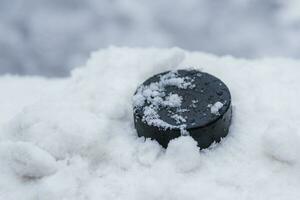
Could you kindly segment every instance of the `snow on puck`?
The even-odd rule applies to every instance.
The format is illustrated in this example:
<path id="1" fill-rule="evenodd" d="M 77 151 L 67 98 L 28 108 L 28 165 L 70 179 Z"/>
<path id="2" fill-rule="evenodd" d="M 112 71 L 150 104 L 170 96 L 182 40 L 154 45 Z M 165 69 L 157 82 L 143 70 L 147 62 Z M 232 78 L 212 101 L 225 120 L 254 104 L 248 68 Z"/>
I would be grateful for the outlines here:
<path id="1" fill-rule="evenodd" d="M 218 142 L 227 135 L 231 121 L 232 114 L 231 103 L 231 97 L 230 92 L 226 85 L 219 79 L 207 73 L 196 70 L 179 70 L 177 71 L 169 71 L 155 75 L 147 80 L 141 85 L 137 89 L 133 97 L 134 119 L 135 127 L 139 136 L 154 139 L 164 147 L 168 146 L 169 141 L 177 137 L 189 135 L 196 140 L 200 148 L 207 148 L 214 142 Z"/>

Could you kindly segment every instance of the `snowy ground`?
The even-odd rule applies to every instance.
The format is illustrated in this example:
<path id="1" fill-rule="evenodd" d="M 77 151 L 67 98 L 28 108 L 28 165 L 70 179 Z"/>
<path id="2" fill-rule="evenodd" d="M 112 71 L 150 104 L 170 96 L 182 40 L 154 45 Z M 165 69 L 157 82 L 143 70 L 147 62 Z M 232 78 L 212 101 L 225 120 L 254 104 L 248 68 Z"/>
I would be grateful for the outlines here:
<path id="1" fill-rule="evenodd" d="M 92 54 L 86 65 L 73 71 L 71 77 L 63 79 L 51 79 L 7 76 L 0 78 L 0 88 L 2 95 L 0 101 L 0 200 L 30 200 L 37 199 L 50 200 L 137 199 L 164 199 L 168 200 L 181 199 L 293 199 L 298 200 L 300 196 L 300 135 L 299 122 L 300 112 L 298 108 L 300 85 L 299 75 L 300 71 L 300 61 L 289 59 L 270 59 L 252 60 L 238 59 L 229 56 L 223 57 L 197 52 L 188 52 L 178 49 L 137 49 L 112 47 Z M 191 66 L 217 76 L 223 80 L 231 90 L 234 109 L 234 118 L 228 137 L 219 144 L 205 151 L 199 151 L 191 137 L 182 137 L 171 142 L 167 150 L 160 147 L 156 142 L 137 138 L 133 125 L 132 112 L 132 96 L 137 86 L 146 78 L 156 73 L 171 69 L 186 68 Z"/>
<path id="2" fill-rule="evenodd" d="M 209 52 L 219 55 L 233 55 L 237 57 L 252 58 L 267 56 L 279 56 L 300 57 L 300 5 L 299 0 L 229 0 L 225 1 L 195 0 L 113 0 L 0 0 L 0 74 L 13 73 L 30 75 L 32 74 L 48 76 L 67 76 L 71 69 L 84 63 L 91 51 L 100 48 L 105 48 L 110 45 L 167 47 L 178 46 L 185 49 Z"/>

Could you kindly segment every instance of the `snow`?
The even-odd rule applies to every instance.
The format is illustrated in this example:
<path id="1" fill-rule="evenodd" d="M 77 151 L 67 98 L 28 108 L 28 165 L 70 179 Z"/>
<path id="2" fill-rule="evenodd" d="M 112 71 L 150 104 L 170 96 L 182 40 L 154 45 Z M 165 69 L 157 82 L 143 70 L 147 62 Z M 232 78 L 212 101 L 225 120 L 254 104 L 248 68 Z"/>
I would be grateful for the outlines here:
<path id="1" fill-rule="evenodd" d="M 166 99 L 163 104 L 165 105 L 163 106 L 172 107 L 180 107 L 182 103 L 182 97 L 177 94 L 168 94 L 170 95 L 166 96 Z"/>
<path id="2" fill-rule="evenodd" d="M 281 162 L 285 162 L 289 164 L 295 164 L 299 163 L 300 159 L 299 150 L 300 152 L 300 137 L 299 132 L 296 127 L 290 124 L 290 122 L 283 122 L 279 120 L 275 120 L 271 122 L 267 128 L 263 137 L 263 145 L 265 153 L 273 159 L 275 159 Z M 284 124 L 279 124 L 279 123 L 283 123 Z"/>
<path id="3" fill-rule="evenodd" d="M 212 105 L 210 104 L 211 105 L 207 105 L 210 107 L 211 111 L 212 114 L 216 115 L 220 115 L 219 112 L 219 111 L 223 106 L 224 104 L 220 102 L 217 102 Z"/>
<path id="4" fill-rule="evenodd" d="M 171 199 L 281 199 L 298 200 L 300 196 L 299 190 L 300 184 L 299 158 L 300 136 L 299 121 L 300 111 L 297 107 L 299 100 L 300 83 L 299 76 L 299 60 L 276 58 L 257 59 L 253 60 L 239 59 L 229 56 L 220 57 L 200 52 L 190 52 L 175 48 L 170 49 L 111 47 L 93 53 L 85 66 L 75 69 L 70 77 L 62 79 L 48 79 L 33 77 L 4 76 L 0 78 L 1 101 L 0 108 L 0 199 L 11 200 L 20 199 L 25 200 L 38 199 L 53 200 L 62 199 L 66 200 L 99 199 Z M 232 96 L 233 112 L 233 119 L 229 134 L 220 144 L 214 144 L 208 149 L 200 151 L 193 139 L 188 136 L 183 136 L 172 141 L 167 149 L 162 148 L 157 142 L 137 137 L 133 124 L 133 116 L 132 97 L 138 85 L 150 76 L 164 71 L 184 68 L 191 66 L 219 77 L 229 87 Z"/>
<path id="5" fill-rule="evenodd" d="M 7 165 L 19 176 L 25 178 L 42 178 L 42 177 L 54 174 L 56 171 L 56 162 L 53 156 L 47 152 L 39 148 L 32 144 L 24 142 L 0 142 L 0 150 L 2 165 L 6 166 Z"/>
<path id="6" fill-rule="evenodd" d="M 175 119 L 176 123 L 179 124 L 183 122 L 186 122 L 186 119 L 180 115 L 176 114 L 172 115 L 171 114 L 171 118 Z"/>

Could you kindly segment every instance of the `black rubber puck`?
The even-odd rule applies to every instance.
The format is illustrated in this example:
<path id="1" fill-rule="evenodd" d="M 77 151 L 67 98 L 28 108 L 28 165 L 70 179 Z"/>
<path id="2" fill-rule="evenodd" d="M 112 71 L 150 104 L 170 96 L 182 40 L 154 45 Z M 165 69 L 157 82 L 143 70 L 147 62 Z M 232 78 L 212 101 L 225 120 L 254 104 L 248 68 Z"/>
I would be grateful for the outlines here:
<path id="1" fill-rule="evenodd" d="M 138 88 L 133 97 L 134 117 L 134 121 L 135 127 L 139 136 L 154 139 L 164 147 L 168 146 L 169 141 L 180 136 L 189 135 L 196 140 L 200 148 L 207 148 L 214 142 L 218 142 L 228 134 L 229 127 L 231 123 L 232 114 L 231 103 L 231 97 L 230 92 L 226 85 L 219 79 L 209 74 L 195 70 L 180 70 L 176 71 L 170 71 L 158 74 L 148 79 Z"/>

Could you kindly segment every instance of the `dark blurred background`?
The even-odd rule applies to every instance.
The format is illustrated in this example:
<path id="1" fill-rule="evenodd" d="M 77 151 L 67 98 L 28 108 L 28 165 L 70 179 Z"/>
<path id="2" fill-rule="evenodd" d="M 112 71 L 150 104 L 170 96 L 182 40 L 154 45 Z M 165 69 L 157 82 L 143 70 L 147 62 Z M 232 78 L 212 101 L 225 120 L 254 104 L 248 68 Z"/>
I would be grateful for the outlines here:
<path id="1" fill-rule="evenodd" d="M 36 0 L 0 0 L 0 74 L 11 73 L 9 74 L 55 76 L 67 76 L 72 68 L 84 64 L 90 52 L 110 45 L 133 46 L 142 46 L 169 47 L 176 46 L 190 50 L 203 51 L 220 55 L 225 55 L 229 54 L 237 57 L 254 58 L 268 56 L 300 57 L 300 0 L 163 0 Z"/>

